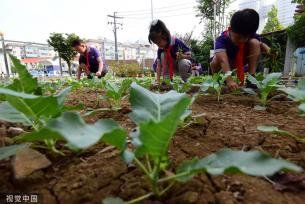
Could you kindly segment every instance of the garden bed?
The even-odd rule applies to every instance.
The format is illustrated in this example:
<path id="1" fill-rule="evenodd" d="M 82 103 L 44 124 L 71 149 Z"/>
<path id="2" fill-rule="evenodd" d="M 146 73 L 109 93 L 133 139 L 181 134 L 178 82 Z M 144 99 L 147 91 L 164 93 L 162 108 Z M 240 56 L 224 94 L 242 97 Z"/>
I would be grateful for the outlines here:
<path id="1" fill-rule="evenodd" d="M 263 133 L 256 130 L 258 125 L 274 125 L 301 136 L 305 136 L 305 120 L 299 114 L 296 103 L 288 100 L 272 101 L 266 111 L 256 111 L 252 108 L 257 104 L 256 97 L 225 95 L 219 103 L 215 96 L 199 96 L 192 106 L 193 115 L 202 114 L 202 124 L 192 124 L 187 127 L 178 129 L 170 146 L 170 156 L 173 169 L 183 160 L 195 157 L 204 157 L 222 148 L 230 148 L 240 150 L 258 150 L 268 152 L 274 157 L 280 157 L 292 161 L 305 169 L 305 146 L 289 138 Z M 100 143 L 78 154 L 67 153 L 65 157 L 50 154 L 46 152 L 52 163 L 50 167 L 34 173 L 24 180 L 15 180 L 10 161 L 2 162 L 0 170 L 0 192 L 4 193 L 13 192 L 32 192 L 40 193 L 42 203 L 101 203 L 102 199 L 109 196 L 118 196 L 125 200 L 130 200 L 150 192 L 150 186 L 144 175 L 134 166 L 127 166 L 122 160 L 119 151 Z M 305 199 L 305 180 L 291 184 L 298 188 L 278 191 L 269 179 L 265 178 L 252 177 L 244 175 L 229 175 L 212 177 L 206 174 L 201 174 L 186 184 L 177 184 L 164 196 L 160 200 L 153 197 L 141 202 L 142 203 L 266 203 L 284 203 L 303 204 Z M 129 103 L 125 99 L 122 110 L 101 112 L 86 118 L 86 122 L 93 123 L 99 119 L 112 118 L 125 128 L 132 130 L 135 126 L 128 116 L 130 109 Z M 84 103 L 85 108 L 102 108 L 109 107 L 109 103 L 101 102 L 96 106 L 96 92 L 82 89 L 72 93 L 68 96 L 67 105 L 77 105 L 78 99 Z M 6 130 L 13 124 L 1 123 L 2 129 Z M 305 176 L 304 172 L 300 175 Z"/>

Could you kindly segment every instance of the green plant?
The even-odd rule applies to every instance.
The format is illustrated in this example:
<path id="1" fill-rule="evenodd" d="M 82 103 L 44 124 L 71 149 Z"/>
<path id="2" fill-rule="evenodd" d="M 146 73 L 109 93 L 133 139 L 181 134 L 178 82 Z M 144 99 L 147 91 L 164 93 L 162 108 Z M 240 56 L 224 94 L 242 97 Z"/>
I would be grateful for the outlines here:
<path id="1" fill-rule="evenodd" d="M 300 136 L 295 135 L 287 131 L 281 130 L 277 128 L 279 127 L 271 126 L 259 126 L 256 128 L 260 131 L 268 133 L 272 133 L 277 134 L 282 136 L 286 136 L 292 138 L 298 142 L 305 144 L 305 138 L 300 137 Z"/>
<path id="2" fill-rule="evenodd" d="M 279 89 L 289 95 L 288 96 L 288 97 L 295 101 L 296 101 L 300 103 L 299 108 L 299 110 L 305 113 L 305 80 L 300 80 L 296 88 L 294 88 L 288 87 Z"/>
<path id="3" fill-rule="evenodd" d="M 221 91 L 224 85 L 225 85 L 225 80 L 226 82 L 227 77 L 231 76 L 232 72 L 228 72 L 225 74 L 223 74 L 219 72 L 220 73 L 216 73 L 211 76 L 207 76 L 207 77 L 203 83 L 202 82 L 201 90 L 204 92 L 208 91 L 211 87 L 217 94 L 217 99 L 218 103 L 220 101 Z"/>
<path id="4" fill-rule="evenodd" d="M 0 88 L 0 97 L 4 100 L 0 105 L 0 119 L 6 121 L 15 123 L 19 123 L 25 126 L 29 126 L 33 128 L 35 132 L 40 131 L 51 120 L 60 116 L 68 107 L 64 106 L 64 100 L 70 89 L 69 87 L 65 89 L 56 95 L 50 95 L 46 96 L 42 95 L 42 90 L 38 83 L 37 84 L 37 79 L 32 77 L 27 71 L 25 66 L 21 65 L 19 61 L 15 57 L 11 56 L 12 61 L 15 68 L 19 75 L 19 78 L 14 80 L 13 83 L 9 85 L 4 88 Z M 46 148 L 51 150 L 57 153 L 63 153 L 56 149 L 56 140 L 49 138 L 43 139 Z"/>
<path id="5" fill-rule="evenodd" d="M 276 72 L 281 72 L 283 68 L 283 64 L 280 58 L 282 55 L 281 51 L 282 49 L 280 43 L 273 42 L 273 40 L 271 40 L 270 53 L 264 57 L 264 64 L 265 68 L 270 68 L 271 71 Z"/>
<path id="6" fill-rule="evenodd" d="M 77 52 L 73 49 L 72 45 L 72 41 L 78 39 L 80 39 L 77 35 L 73 34 L 51 33 L 49 38 L 48 40 L 48 44 L 54 48 L 54 50 L 58 52 L 60 57 L 65 60 L 68 66 L 70 76 L 72 74 L 71 71 L 71 62 L 73 59 L 77 54 Z M 62 74 L 62 69 L 61 72 Z"/>
<path id="7" fill-rule="evenodd" d="M 277 31 L 283 30 L 284 28 L 281 24 L 278 18 L 278 10 L 276 6 L 274 4 L 269 12 L 268 11 L 268 15 L 267 13 L 268 19 L 264 28 L 262 32 L 263 33 L 269 33 Z"/>
<path id="8" fill-rule="evenodd" d="M 132 111 L 130 117 L 138 127 L 130 134 L 131 140 L 131 144 L 125 144 L 125 148 L 121 151 L 125 162 L 129 163 L 133 162 L 143 171 L 150 183 L 152 192 L 130 201 L 125 202 L 119 198 L 108 198 L 103 201 L 104 204 L 113 203 L 122 203 L 129 204 L 139 202 L 151 196 L 161 197 L 177 182 L 186 182 L 199 173 L 204 173 L 214 175 L 218 175 L 226 173 L 235 173 L 239 172 L 254 176 L 269 176 L 281 170 L 301 171 L 301 168 L 289 162 L 282 160 L 273 159 L 269 155 L 255 151 L 253 152 L 247 152 L 224 149 L 217 152 L 205 158 L 201 159 L 196 158 L 190 161 L 185 161 L 177 167 L 175 173 L 170 171 L 170 163 L 168 155 L 169 144 L 178 126 L 188 111 L 189 107 L 193 101 L 187 95 L 171 91 L 164 94 L 157 94 L 149 91 L 135 84 L 131 84 L 130 102 L 132 107 Z"/>
<path id="9" fill-rule="evenodd" d="M 268 97 L 271 92 L 282 86 L 278 85 L 282 75 L 281 73 L 272 73 L 268 75 L 267 74 L 266 78 L 261 81 L 258 81 L 256 78 L 249 74 L 248 75 L 247 77 L 249 81 L 253 84 L 257 86 L 260 92 L 260 98 L 259 96 L 260 106 L 255 107 L 256 110 L 265 110 L 268 102 Z M 249 88 L 246 88 L 242 90 L 252 95 L 256 95 L 256 94 L 253 90 Z"/>
<path id="10" fill-rule="evenodd" d="M 138 79 L 134 79 L 134 83 L 135 82 L 139 85 L 147 89 L 149 89 L 152 84 L 153 79 L 148 77 L 144 77 L 146 78 Z"/>
<path id="11" fill-rule="evenodd" d="M 178 92 L 179 93 L 184 93 L 188 91 L 191 87 L 191 84 L 189 82 L 185 82 L 183 83 L 175 81 L 173 84 L 173 86 L 174 90 Z"/>
<path id="12" fill-rule="evenodd" d="M 121 108 L 121 103 L 124 96 L 129 89 L 132 82 L 132 79 L 124 79 L 119 86 L 114 83 L 110 82 L 111 81 L 106 82 L 106 87 L 105 85 L 106 90 L 106 94 L 105 97 L 113 104 L 113 108 L 117 109 Z"/>
<path id="13" fill-rule="evenodd" d="M 296 17 L 295 18 L 295 23 L 287 28 L 287 33 L 292 42 L 296 44 L 297 47 L 301 47 L 305 46 L 305 40 L 304 42 L 305 36 L 305 13 L 304 13 Z"/>

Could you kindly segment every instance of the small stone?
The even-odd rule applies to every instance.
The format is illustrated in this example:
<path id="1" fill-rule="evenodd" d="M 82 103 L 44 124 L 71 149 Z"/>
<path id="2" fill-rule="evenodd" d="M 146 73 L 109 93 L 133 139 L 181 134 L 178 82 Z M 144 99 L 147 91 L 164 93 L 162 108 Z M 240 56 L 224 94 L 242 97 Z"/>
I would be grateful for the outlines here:
<path id="1" fill-rule="evenodd" d="M 21 128 L 15 127 L 11 127 L 6 131 L 12 136 L 21 135 L 19 134 L 26 132 Z"/>
<path id="2" fill-rule="evenodd" d="M 14 171 L 16 180 L 17 179 L 22 179 L 28 176 L 34 172 L 41 169 L 45 168 L 51 165 L 51 163 L 46 157 L 46 156 L 35 150 L 29 148 L 26 148 L 19 150 L 15 156 L 14 160 L 13 160 L 12 164 Z"/>

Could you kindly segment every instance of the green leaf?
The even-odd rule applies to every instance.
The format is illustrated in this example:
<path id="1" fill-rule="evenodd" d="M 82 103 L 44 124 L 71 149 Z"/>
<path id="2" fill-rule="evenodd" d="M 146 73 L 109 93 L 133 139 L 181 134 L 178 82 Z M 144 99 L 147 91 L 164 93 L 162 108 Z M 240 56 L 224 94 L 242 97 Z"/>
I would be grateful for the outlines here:
<path id="1" fill-rule="evenodd" d="M 250 74 L 248 74 L 247 78 L 251 83 L 255 85 L 259 88 L 261 87 L 261 85 L 259 81 L 254 77 Z"/>
<path id="2" fill-rule="evenodd" d="M 305 102 L 305 90 L 297 88 L 294 88 L 289 87 L 280 89 L 282 91 L 286 93 L 287 95 L 288 93 L 289 98 L 290 98 L 295 101 Z"/>
<path id="3" fill-rule="evenodd" d="M 225 173 L 242 173 L 253 176 L 270 176 L 280 171 L 288 171 L 301 172 L 302 168 L 294 164 L 284 160 L 272 158 L 270 155 L 257 151 L 252 151 L 248 152 L 232 150 L 228 149 L 223 149 L 202 159 L 194 159 L 190 161 L 185 162 L 180 165 L 177 170 L 177 175 L 182 173 L 186 175 L 179 178 L 178 177 L 178 181 L 185 182 L 192 178 L 195 174 L 202 172 L 206 172 L 213 175 L 221 175 Z"/>
<path id="4" fill-rule="evenodd" d="M 55 96 L 57 99 L 58 104 L 60 108 L 63 108 L 65 100 L 66 97 L 71 90 L 71 87 L 68 87 L 66 88 L 59 93 L 59 94 Z"/>
<path id="5" fill-rule="evenodd" d="M 282 77 L 282 73 L 270 73 L 272 74 L 268 74 L 264 80 L 263 79 L 262 84 L 269 85 L 267 84 L 271 85 L 276 84 L 281 77 Z"/>
<path id="6" fill-rule="evenodd" d="M 14 67 L 13 67 L 18 74 L 19 75 L 19 79 L 14 79 L 14 82 L 6 88 L 8 88 L 17 91 L 27 93 L 32 93 L 41 95 L 41 90 L 38 85 L 38 81 L 37 78 L 35 78 L 28 72 L 26 67 L 20 63 L 20 62 L 17 58 L 12 55 L 10 55 L 10 57 Z"/>
<path id="7" fill-rule="evenodd" d="M 240 90 L 247 94 L 252 95 L 256 95 L 256 93 L 253 89 L 249 88 L 243 88 Z"/>
<path id="8" fill-rule="evenodd" d="M 274 132 L 279 132 L 279 131 L 278 127 L 272 126 L 258 126 L 257 128 L 259 131 L 271 133 Z"/>
<path id="9" fill-rule="evenodd" d="M 103 204 L 124 204 L 124 202 L 121 198 L 115 197 L 109 197 L 103 200 Z"/>
<path id="10" fill-rule="evenodd" d="M 16 144 L 18 145 L 13 145 L 4 147 L 0 147 L 0 160 L 2 160 L 14 155 L 20 150 L 29 146 L 26 144 Z"/>
<path id="11" fill-rule="evenodd" d="M 131 136 L 133 140 L 133 145 L 137 144 L 136 155 L 137 157 L 144 154 L 148 154 L 155 158 L 161 156 L 167 155 L 168 146 L 172 137 L 176 130 L 178 125 L 188 108 L 192 100 L 184 94 L 180 94 L 173 91 L 163 94 L 156 94 L 149 91 L 136 84 L 132 84 L 131 94 L 130 99 L 133 110 L 131 117 L 139 126 L 139 132 L 135 133 Z"/>
<path id="12" fill-rule="evenodd" d="M 27 141 L 39 141 L 47 139 L 64 139 L 72 145 L 77 148 L 81 148 L 82 149 L 87 148 L 97 143 L 101 139 L 105 142 L 116 147 L 121 150 L 125 149 L 126 132 L 121 128 L 115 122 L 111 120 L 98 120 L 95 124 L 91 125 L 86 124 L 84 120 L 80 117 L 79 113 L 69 112 L 65 112 L 59 117 L 50 121 L 46 126 L 46 127 L 36 132 L 31 133 L 18 137 L 18 140 Z"/>
<path id="13" fill-rule="evenodd" d="M 298 83 L 297 88 L 301 90 L 305 91 L 305 79 L 301 79 L 303 80 L 299 80 Z"/>
<path id="14" fill-rule="evenodd" d="M 1 120 L 14 123 L 21 123 L 26 126 L 30 126 L 33 125 L 32 121 L 28 118 L 21 112 L 17 110 L 7 102 L 4 102 L 0 103 L 0 120 Z"/>
<path id="15" fill-rule="evenodd" d="M 38 96 L 19 92 L 13 91 L 13 90 L 0 88 L 0 95 L 2 94 L 4 95 L 6 100 L 16 109 L 21 112 L 28 117 L 30 117 L 34 119 L 34 120 L 38 120 L 41 116 L 48 118 L 52 117 L 57 116 L 61 113 L 61 105 L 57 103 L 62 103 L 62 99 L 58 100 L 58 98 L 53 96 Z M 60 94 L 59 98 L 62 96 Z"/>
<path id="16" fill-rule="evenodd" d="M 301 104 L 300 104 L 298 108 L 300 108 L 298 109 L 304 113 L 305 113 L 305 103 Z"/>
<path id="17" fill-rule="evenodd" d="M 169 92 L 164 94 L 157 94 L 150 91 L 140 86 L 135 83 L 131 84 L 130 101 L 133 110 L 130 116 L 133 121 L 137 124 L 150 122 L 152 121 L 157 123 L 163 120 L 181 100 L 188 97 L 184 94 L 178 93 L 174 91 Z"/>

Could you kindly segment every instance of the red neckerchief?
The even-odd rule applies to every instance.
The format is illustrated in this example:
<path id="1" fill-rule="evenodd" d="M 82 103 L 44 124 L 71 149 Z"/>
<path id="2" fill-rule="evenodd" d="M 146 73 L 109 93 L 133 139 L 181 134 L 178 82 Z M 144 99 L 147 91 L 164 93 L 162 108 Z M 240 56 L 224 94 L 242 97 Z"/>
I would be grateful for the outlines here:
<path id="1" fill-rule="evenodd" d="M 85 53 L 86 61 L 86 70 L 85 71 L 88 76 L 90 74 L 90 70 L 89 55 L 89 47 L 87 47 L 86 54 Z"/>
<path id="2" fill-rule="evenodd" d="M 168 48 L 164 49 L 165 53 L 165 55 L 164 64 L 167 65 L 168 65 L 169 68 L 170 80 L 173 80 L 174 70 L 174 66 L 173 59 L 171 55 L 171 51 L 173 47 L 173 46 L 171 43 Z M 175 41 L 175 39 L 173 36 L 173 40 Z M 165 67 L 167 66 L 165 66 L 163 66 Z"/>
<path id="3" fill-rule="evenodd" d="M 244 53 L 245 43 L 241 43 L 237 46 L 239 47 L 238 52 L 235 59 L 235 65 L 237 69 L 237 76 L 240 81 L 240 85 L 244 85 L 245 76 L 244 71 Z M 231 30 L 229 27 L 228 30 L 225 31 L 224 34 L 227 37 L 229 37 L 229 34 Z"/>

